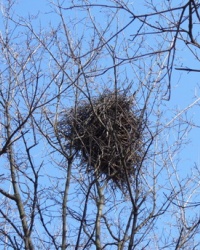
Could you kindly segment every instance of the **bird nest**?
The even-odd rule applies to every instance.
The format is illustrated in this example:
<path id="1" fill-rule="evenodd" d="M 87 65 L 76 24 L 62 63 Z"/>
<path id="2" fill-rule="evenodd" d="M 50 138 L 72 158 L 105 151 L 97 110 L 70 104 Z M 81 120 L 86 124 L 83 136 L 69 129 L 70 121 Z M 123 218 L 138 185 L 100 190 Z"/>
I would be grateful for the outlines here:
<path id="1" fill-rule="evenodd" d="M 112 184 L 121 187 L 127 186 L 127 181 L 131 182 L 135 175 L 135 170 L 141 163 L 143 156 L 142 136 L 143 128 L 142 130 L 143 124 L 139 115 L 139 111 L 137 112 L 133 110 L 133 101 L 124 94 L 117 93 L 117 95 L 111 92 L 105 92 L 97 98 L 93 98 L 91 101 L 80 102 L 76 108 L 72 108 L 66 111 L 66 113 L 59 125 L 61 135 L 65 140 L 67 150 L 72 149 L 81 157 L 82 162 L 82 166 L 85 166 L 87 172 L 92 174 L 97 178 L 104 176 L 108 180 L 112 180 Z"/>

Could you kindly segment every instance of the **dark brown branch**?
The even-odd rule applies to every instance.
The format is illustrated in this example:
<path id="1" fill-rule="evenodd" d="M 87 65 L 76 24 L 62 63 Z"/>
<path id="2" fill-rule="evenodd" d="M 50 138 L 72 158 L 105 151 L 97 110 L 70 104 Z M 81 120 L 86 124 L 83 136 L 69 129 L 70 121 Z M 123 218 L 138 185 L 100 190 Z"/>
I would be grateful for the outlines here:
<path id="1" fill-rule="evenodd" d="M 189 68 L 185 67 L 187 68 L 175 68 L 175 70 L 178 70 L 192 72 L 200 72 L 200 69 L 193 69 Z"/>

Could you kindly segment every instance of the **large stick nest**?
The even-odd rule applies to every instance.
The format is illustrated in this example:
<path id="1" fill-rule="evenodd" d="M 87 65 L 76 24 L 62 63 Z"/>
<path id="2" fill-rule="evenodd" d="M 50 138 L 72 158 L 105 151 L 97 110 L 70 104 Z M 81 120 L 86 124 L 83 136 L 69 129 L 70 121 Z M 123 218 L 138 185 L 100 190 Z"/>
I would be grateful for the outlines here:
<path id="1" fill-rule="evenodd" d="M 143 130 L 143 122 L 140 116 L 140 112 L 133 109 L 133 101 L 124 94 L 116 94 L 107 91 L 102 94 L 98 98 L 94 98 L 90 101 L 81 102 L 74 108 L 67 110 L 65 115 L 59 125 L 61 136 L 65 138 L 67 150 L 72 149 L 80 155 L 84 167 L 87 166 L 86 171 L 93 174 L 97 177 L 104 176 L 108 180 L 112 180 L 112 184 L 121 187 L 127 186 L 127 181 L 131 182 L 133 179 L 135 174 L 135 170 L 141 163 L 143 156 L 142 136 Z"/>

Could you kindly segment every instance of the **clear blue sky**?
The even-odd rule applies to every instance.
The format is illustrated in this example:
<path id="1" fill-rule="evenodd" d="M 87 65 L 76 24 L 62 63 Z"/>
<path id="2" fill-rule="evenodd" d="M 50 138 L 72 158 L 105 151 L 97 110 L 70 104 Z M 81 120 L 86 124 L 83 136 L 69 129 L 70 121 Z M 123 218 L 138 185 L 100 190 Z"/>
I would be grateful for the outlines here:
<path id="1" fill-rule="evenodd" d="M 188 107 L 199 98 L 200 94 L 200 73 L 189 73 L 185 71 L 180 71 L 174 70 L 172 79 L 171 92 L 171 97 L 170 101 L 166 101 L 164 109 L 165 109 L 164 115 L 167 117 L 162 117 L 163 122 L 165 119 L 166 124 L 174 118 L 179 112 L 181 115 L 176 117 L 178 118 L 187 120 L 194 124 L 194 125 L 190 133 L 185 135 L 185 141 L 191 141 L 186 145 L 185 145 L 178 157 L 179 159 L 178 167 L 182 172 L 185 176 L 190 173 L 196 162 L 200 166 L 200 134 L 199 129 L 194 126 L 200 126 L 200 106 L 195 105 L 190 108 L 183 115 L 181 112 Z M 36 29 L 42 27 L 45 31 L 45 27 L 48 30 L 50 24 L 57 26 L 59 21 L 56 16 L 56 15 L 52 13 L 48 3 L 44 0 L 26 1 L 28 0 L 19 0 L 19 3 L 15 10 L 17 15 L 27 18 L 39 14 L 39 19 L 36 19 L 33 21 Z M 181 42 L 177 49 L 177 56 L 181 58 L 175 61 L 175 66 L 180 67 L 188 67 L 198 69 L 200 69 L 200 65 L 198 61 L 194 59 L 191 53 L 187 51 Z M 170 138 L 169 142 L 173 143 L 177 139 L 176 134 L 171 131 Z M 140 6 L 139 10 L 144 11 L 142 4 L 140 0 Z M 77 12 L 76 15 L 81 18 L 81 12 Z M 98 19 L 102 13 L 97 13 L 96 19 Z M 87 41 L 85 41 L 85 45 L 86 44 L 91 41 L 89 36 Z M 154 42 L 153 40 L 149 40 L 150 44 Z M 129 66 L 127 66 L 127 70 L 130 70 Z M 164 137 L 163 140 L 167 140 Z M 137 6 L 134 7 L 137 9 Z M 1 22 L 0 25 L 1 28 Z M 130 74 L 131 77 L 131 71 Z"/>
<path id="2" fill-rule="evenodd" d="M 169 102 L 166 101 L 166 111 L 168 108 L 169 111 L 166 117 L 166 121 L 170 121 L 176 115 L 177 111 L 180 112 L 194 102 L 200 95 L 199 85 L 200 83 L 200 73 L 189 73 L 184 71 L 180 71 L 174 70 L 173 74 L 171 90 L 171 98 Z M 19 0 L 19 3 L 16 9 L 16 13 L 25 17 L 28 17 L 28 15 L 35 15 L 39 13 L 39 19 L 36 19 L 35 22 L 36 27 L 40 25 L 48 30 L 49 24 L 51 23 L 57 27 L 58 21 L 55 15 L 51 13 L 51 10 L 47 1 L 34 0 L 36 1 Z M 199 129 L 194 127 L 191 131 L 187 136 L 186 139 L 190 140 L 189 144 L 185 146 L 180 156 L 180 166 L 187 174 L 187 170 L 192 168 L 195 163 L 200 164 L 200 139 L 199 141 L 200 134 Z M 177 50 L 177 56 L 180 56 L 180 60 L 175 62 L 175 66 L 179 67 L 181 66 L 185 67 L 186 66 L 197 69 L 200 68 L 199 61 L 195 60 L 191 53 L 187 51 L 181 42 Z M 198 106 L 194 106 L 187 111 L 187 119 L 194 121 L 194 124 L 200 125 L 200 110 Z M 137 15 L 141 11 L 144 14 L 145 10 L 143 3 L 140 1 L 139 6 L 136 0 L 135 5 L 135 10 L 137 11 Z M 81 12 L 76 15 L 81 18 Z"/>

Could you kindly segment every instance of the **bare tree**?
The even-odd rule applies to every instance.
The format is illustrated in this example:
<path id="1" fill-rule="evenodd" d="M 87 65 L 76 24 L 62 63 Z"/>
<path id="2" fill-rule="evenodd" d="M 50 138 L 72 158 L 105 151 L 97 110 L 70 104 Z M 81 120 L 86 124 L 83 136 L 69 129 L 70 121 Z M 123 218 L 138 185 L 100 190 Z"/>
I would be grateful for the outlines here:
<path id="1" fill-rule="evenodd" d="M 192 71 L 198 70 L 195 65 L 182 64 L 182 47 L 195 62 L 199 62 L 198 51 L 200 46 L 198 30 L 199 20 L 199 1 L 181 1 L 174 3 L 170 1 L 142 1 L 138 4 L 116 0 L 97 3 L 93 1 L 59 1 L 49 2 L 48 16 L 49 25 L 36 23 L 42 15 L 31 15 L 26 18 L 17 14 L 17 3 L 11 0 L 1 4 L 1 18 L 3 24 L 0 35 L 0 118 L 1 157 L 0 190 L 0 245 L 2 249 L 127 249 L 198 249 L 199 245 L 199 167 L 197 163 L 190 167 L 192 171 L 180 172 L 181 149 L 188 143 L 188 135 L 192 128 L 197 127 L 189 112 L 199 104 L 200 97 L 196 96 L 184 109 L 168 110 L 174 81 L 173 75 L 174 69 Z"/>

